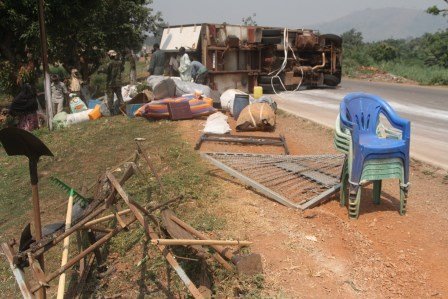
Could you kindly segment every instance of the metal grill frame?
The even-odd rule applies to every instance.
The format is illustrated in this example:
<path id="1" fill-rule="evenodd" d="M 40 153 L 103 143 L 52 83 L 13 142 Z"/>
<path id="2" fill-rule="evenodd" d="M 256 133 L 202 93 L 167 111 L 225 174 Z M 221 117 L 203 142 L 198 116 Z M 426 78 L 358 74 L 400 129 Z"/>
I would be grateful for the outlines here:
<path id="1" fill-rule="evenodd" d="M 238 179 L 245 184 L 253 188 L 262 194 L 288 207 L 304 210 L 315 206 L 328 198 L 340 189 L 340 173 L 343 163 L 344 155 L 339 154 L 292 156 L 290 155 L 273 155 L 259 154 L 237 153 L 213 152 L 201 153 L 201 157 L 210 162 L 217 167 L 234 177 Z M 298 203 L 260 182 L 252 175 L 243 172 L 236 169 L 218 158 L 224 156 L 229 157 L 234 157 L 242 159 L 246 159 L 246 163 L 251 163 L 250 159 L 258 160 L 258 165 L 274 166 L 278 168 L 280 174 L 282 169 L 284 174 L 295 176 L 297 177 L 292 179 L 300 179 L 309 184 L 315 184 L 317 188 L 326 190 L 313 197 L 307 199 Z M 301 167 L 300 163 L 318 160 L 328 160 L 334 163 L 326 164 L 323 168 L 304 167 L 302 171 L 295 172 L 286 170 L 281 164 L 286 162 L 291 163 L 296 163 Z M 305 172 L 312 173 L 320 173 L 334 179 L 335 184 L 328 184 L 330 180 L 326 180 L 327 184 L 314 180 L 311 176 L 307 176 Z M 326 168 L 330 168 L 333 170 L 331 174 L 321 171 Z M 257 166 L 253 167 L 263 170 L 263 166 Z"/>

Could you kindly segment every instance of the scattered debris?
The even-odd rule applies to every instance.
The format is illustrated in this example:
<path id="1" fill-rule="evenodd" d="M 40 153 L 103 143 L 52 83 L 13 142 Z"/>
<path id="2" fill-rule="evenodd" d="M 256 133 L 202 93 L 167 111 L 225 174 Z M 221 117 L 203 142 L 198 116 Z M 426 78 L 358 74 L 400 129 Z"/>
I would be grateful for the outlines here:
<path id="1" fill-rule="evenodd" d="M 261 136 L 229 135 L 214 134 L 204 133 L 200 137 L 195 146 L 195 150 L 199 150 L 203 142 L 211 142 L 232 143 L 247 144 L 258 145 L 281 146 L 283 147 L 286 155 L 290 153 L 287 145 L 285 137 L 281 134 L 279 137 Z"/>

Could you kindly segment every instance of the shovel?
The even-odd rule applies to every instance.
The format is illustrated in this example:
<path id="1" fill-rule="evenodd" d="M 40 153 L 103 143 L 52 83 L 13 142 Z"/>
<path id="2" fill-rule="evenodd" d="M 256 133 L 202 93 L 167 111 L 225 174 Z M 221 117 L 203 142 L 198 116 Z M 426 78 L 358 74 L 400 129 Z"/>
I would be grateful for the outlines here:
<path id="1" fill-rule="evenodd" d="M 27 131 L 20 129 L 11 127 L 0 130 L 0 141 L 3 145 L 7 154 L 11 156 L 14 155 L 23 155 L 28 157 L 29 161 L 29 168 L 31 181 L 33 208 L 33 213 L 35 233 L 36 241 L 39 241 L 42 237 L 42 232 L 39 201 L 38 186 L 37 164 L 41 156 L 53 156 L 52 152 L 47 147 L 40 139 Z M 41 264 L 41 268 L 44 268 L 43 255 L 39 260 Z"/>

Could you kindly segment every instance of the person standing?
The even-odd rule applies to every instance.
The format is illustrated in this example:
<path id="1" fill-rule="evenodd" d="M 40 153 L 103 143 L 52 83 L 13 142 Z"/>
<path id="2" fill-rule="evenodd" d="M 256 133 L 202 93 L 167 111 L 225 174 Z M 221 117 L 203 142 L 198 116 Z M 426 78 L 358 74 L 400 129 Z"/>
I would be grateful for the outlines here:
<path id="1" fill-rule="evenodd" d="M 39 126 L 39 124 L 37 112 L 38 108 L 37 97 L 35 90 L 30 83 L 22 83 L 20 92 L 13 100 L 9 108 L 9 114 L 14 118 L 14 122 L 18 128 L 30 131 L 37 129 Z"/>
<path id="2" fill-rule="evenodd" d="M 54 108 L 53 109 L 53 113 L 54 115 L 58 113 L 62 112 L 65 97 L 69 94 L 67 88 L 63 82 L 61 82 L 59 76 L 56 74 L 52 74 L 51 77 L 51 97 Z"/>
<path id="3" fill-rule="evenodd" d="M 165 56 L 164 52 L 160 50 L 160 46 L 156 42 L 153 46 L 154 51 L 153 51 L 149 65 L 148 70 L 149 74 L 152 75 L 164 75 Z"/>
<path id="4" fill-rule="evenodd" d="M 191 75 L 194 80 L 195 83 L 199 84 L 208 85 L 209 78 L 208 77 L 208 70 L 203 64 L 196 60 L 191 61 Z"/>
<path id="5" fill-rule="evenodd" d="M 191 74 L 191 62 L 187 53 L 186 52 L 184 47 L 179 48 L 179 54 L 180 58 L 178 71 L 179 71 L 180 76 L 181 80 L 186 82 L 190 82 L 192 81 Z"/>
<path id="6" fill-rule="evenodd" d="M 82 80 L 80 77 L 80 75 L 77 69 L 72 69 L 71 71 L 70 86 L 69 88 L 71 93 L 76 93 L 79 97 L 83 98 L 81 96 L 81 88 Z"/>
<path id="7" fill-rule="evenodd" d="M 107 92 L 107 97 L 108 105 L 111 115 L 115 115 L 119 114 L 119 109 L 120 105 L 124 103 L 122 96 L 121 90 L 122 80 L 121 76 L 124 69 L 123 63 L 117 58 L 117 52 L 111 49 L 108 53 L 110 60 L 107 66 L 106 72 L 107 78 L 106 86 Z M 114 93 L 117 97 L 117 101 L 114 102 Z"/>

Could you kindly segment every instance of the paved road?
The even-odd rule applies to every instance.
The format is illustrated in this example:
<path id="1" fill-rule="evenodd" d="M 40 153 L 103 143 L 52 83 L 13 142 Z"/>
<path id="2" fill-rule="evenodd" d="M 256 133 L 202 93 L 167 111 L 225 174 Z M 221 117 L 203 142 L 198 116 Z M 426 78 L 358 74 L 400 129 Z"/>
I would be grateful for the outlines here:
<path id="1" fill-rule="evenodd" d="M 282 93 L 280 97 L 275 96 L 280 108 L 286 111 L 333 128 L 341 100 L 348 92 L 364 92 L 376 94 L 386 99 L 401 116 L 411 120 L 411 156 L 418 159 L 448 170 L 448 88 L 438 87 L 425 87 L 386 83 L 382 83 L 348 79 L 344 79 L 340 87 L 333 89 L 321 89 Z"/>

